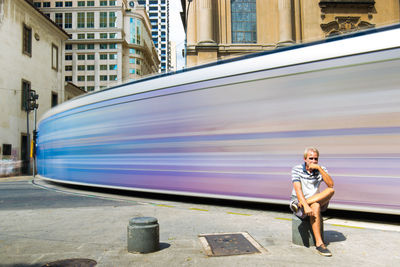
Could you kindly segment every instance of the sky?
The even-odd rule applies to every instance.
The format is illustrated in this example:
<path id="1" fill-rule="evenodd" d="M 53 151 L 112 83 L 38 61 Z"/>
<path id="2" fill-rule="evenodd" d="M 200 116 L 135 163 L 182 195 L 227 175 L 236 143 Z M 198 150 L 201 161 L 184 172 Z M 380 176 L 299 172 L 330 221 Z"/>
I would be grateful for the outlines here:
<path id="1" fill-rule="evenodd" d="M 182 56 L 182 49 L 184 49 L 185 34 L 184 31 L 180 16 L 180 12 L 182 11 L 181 2 L 180 0 L 170 0 L 170 4 L 169 2 L 170 8 L 170 40 L 176 44 L 177 62 L 177 70 L 179 70 L 183 68 L 185 64 L 185 60 Z"/>

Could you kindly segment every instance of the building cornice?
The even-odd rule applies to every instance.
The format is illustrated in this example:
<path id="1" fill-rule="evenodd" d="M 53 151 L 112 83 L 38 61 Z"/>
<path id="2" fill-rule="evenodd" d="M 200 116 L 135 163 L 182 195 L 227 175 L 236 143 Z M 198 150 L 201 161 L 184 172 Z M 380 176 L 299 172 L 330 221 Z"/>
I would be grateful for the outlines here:
<path id="1" fill-rule="evenodd" d="M 40 15 L 60 32 L 68 38 L 65 39 L 70 39 L 71 37 L 67 32 L 60 27 L 52 20 L 46 16 L 43 12 L 36 8 L 32 2 L 28 0 L 26 0 L 22 1 L 26 3 L 30 6 L 35 10 L 35 12 L 39 13 Z"/>

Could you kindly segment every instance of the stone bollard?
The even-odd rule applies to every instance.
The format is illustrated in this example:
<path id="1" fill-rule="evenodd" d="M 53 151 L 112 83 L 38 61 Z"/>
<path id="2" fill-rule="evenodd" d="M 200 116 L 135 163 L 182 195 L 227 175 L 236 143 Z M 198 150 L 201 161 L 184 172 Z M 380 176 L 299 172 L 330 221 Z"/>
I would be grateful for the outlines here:
<path id="1" fill-rule="evenodd" d="M 315 246 L 315 240 L 309 219 L 309 217 L 304 218 L 306 219 L 301 219 L 295 215 L 293 213 L 292 218 L 292 242 L 297 245 L 306 246 L 306 247 Z M 320 226 L 322 238 L 323 240 L 323 220 L 321 215 L 321 228 Z"/>
<path id="2" fill-rule="evenodd" d="M 159 225 L 157 219 L 152 217 L 138 217 L 130 219 L 128 227 L 128 252 L 133 252 L 148 253 L 157 251 L 159 248 Z"/>

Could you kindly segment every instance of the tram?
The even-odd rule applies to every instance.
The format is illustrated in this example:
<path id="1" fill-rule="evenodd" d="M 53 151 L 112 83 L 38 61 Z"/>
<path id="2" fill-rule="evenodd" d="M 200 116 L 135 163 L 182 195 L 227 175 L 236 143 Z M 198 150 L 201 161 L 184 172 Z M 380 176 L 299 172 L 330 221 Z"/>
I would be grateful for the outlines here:
<path id="1" fill-rule="evenodd" d="M 284 204 L 288 204 L 291 192 L 291 167 L 302 162 L 304 147 L 313 146 L 320 150 L 320 164 L 327 168 L 335 183 L 335 194 L 329 206 L 336 209 L 400 214 L 400 51 L 400 25 L 369 30 L 228 60 L 144 79 L 87 94 L 64 103 L 48 111 L 41 119 L 38 126 L 37 155 L 37 169 L 40 177 L 55 182 L 148 192 Z"/>

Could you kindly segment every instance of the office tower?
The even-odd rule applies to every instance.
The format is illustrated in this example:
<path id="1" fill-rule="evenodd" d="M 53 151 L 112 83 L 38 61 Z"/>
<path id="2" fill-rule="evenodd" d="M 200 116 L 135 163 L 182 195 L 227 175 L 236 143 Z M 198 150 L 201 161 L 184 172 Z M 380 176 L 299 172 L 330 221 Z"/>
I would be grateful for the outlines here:
<path id="1" fill-rule="evenodd" d="M 137 2 L 145 7 L 150 19 L 152 30 L 151 28 L 152 38 L 158 53 L 161 63 L 160 68 L 160 72 L 168 72 L 171 68 L 171 56 L 169 39 L 169 1 L 165 0 L 138 0 Z"/>
<path id="2" fill-rule="evenodd" d="M 65 81 L 73 83 L 87 91 L 99 90 L 146 76 L 158 71 L 159 60 L 151 38 L 150 29 L 150 22 L 144 8 L 137 5 L 133 5 L 126 0 L 110 0 L 106 1 L 98 0 L 78 1 L 37 0 L 33 4 L 72 36 L 66 43 L 64 57 L 64 73 Z"/>

